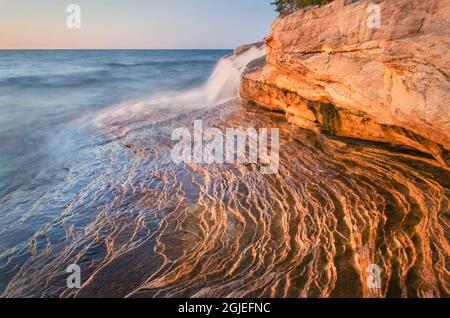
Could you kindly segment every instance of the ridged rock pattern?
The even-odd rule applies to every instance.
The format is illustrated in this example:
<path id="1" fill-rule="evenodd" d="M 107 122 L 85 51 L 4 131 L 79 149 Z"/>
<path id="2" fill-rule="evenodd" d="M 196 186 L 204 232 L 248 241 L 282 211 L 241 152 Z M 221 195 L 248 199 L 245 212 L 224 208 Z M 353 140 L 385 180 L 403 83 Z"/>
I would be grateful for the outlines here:
<path id="1" fill-rule="evenodd" d="M 11 267 L 2 267 L 6 272 L 16 272 L 2 296 L 129 297 L 367 297 L 373 296 L 410 297 L 450 296 L 449 260 L 450 188 L 450 171 L 440 166 L 433 158 L 414 151 L 402 151 L 379 143 L 359 142 L 312 133 L 287 123 L 283 115 L 258 108 L 242 108 L 237 105 L 226 105 L 221 109 L 203 111 L 149 125 L 102 146 L 94 173 L 74 170 L 70 173 L 86 181 L 66 184 L 66 191 L 76 189 L 79 194 L 71 199 L 60 218 L 42 228 L 29 244 L 30 257 L 10 260 Z M 189 127 L 195 118 L 203 118 L 205 127 L 276 127 L 280 129 L 280 169 L 276 175 L 261 175 L 258 165 L 176 165 L 170 161 L 170 133 L 174 127 Z M 74 263 L 81 265 L 83 285 L 79 291 L 66 289 L 66 266 Z M 367 270 L 371 263 L 381 267 L 381 290 L 375 294 L 368 289 Z M 36 210 L 47 201 L 57 204 L 58 200 L 49 194 L 36 204 Z M 169 111 L 150 117 L 169 116 Z"/>

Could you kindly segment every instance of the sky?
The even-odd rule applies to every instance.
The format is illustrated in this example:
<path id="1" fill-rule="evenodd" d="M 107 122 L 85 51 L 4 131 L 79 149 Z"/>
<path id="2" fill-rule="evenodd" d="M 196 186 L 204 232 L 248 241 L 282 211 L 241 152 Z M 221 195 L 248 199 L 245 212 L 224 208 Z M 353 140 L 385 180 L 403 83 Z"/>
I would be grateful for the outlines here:
<path id="1" fill-rule="evenodd" d="M 206 48 L 234 48 L 243 44 L 259 41 L 269 33 L 271 22 L 277 17 L 271 4 L 272 0 L 0 0 L 0 49 L 40 49 L 55 48 L 104 49 L 161 48 L 174 49 L 191 48 L 195 49 Z M 69 4 L 77 4 L 81 9 L 81 29 L 68 29 L 66 22 L 70 14 L 66 11 Z"/>

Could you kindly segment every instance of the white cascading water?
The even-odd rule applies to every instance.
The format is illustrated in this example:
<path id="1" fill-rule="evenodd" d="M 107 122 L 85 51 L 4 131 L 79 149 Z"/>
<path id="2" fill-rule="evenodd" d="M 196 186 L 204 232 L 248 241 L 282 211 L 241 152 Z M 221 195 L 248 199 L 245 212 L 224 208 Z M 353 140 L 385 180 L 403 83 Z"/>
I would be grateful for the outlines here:
<path id="1" fill-rule="evenodd" d="M 218 105 L 230 99 L 237 97 L 241 76 L 248 64 L 253 61 L 264 56 L 265 54 L 265 46 L 260 47 L 251 47 L 246 51 L 238 55 L 234 55 L 227 57 L 221 59 L 209 79 L 204 88 L 208 97 L 209 104 Z"/>
<path id="2" fill-rule="evenodd" d="M 96 123 L 100 126 L 116 127 L 126 125 L 128 130 L 141 127 L 150 119 L 155 119 L 154 112 L 157 110 L 167 110 L 166 114 L 187 110 L 199 109 L 207 107 L 217 106 L 237 97 L 239 89 L 241 75 L 249 63 L 265 55 L 265 46 L 259 47 L 252 47 L 241 53 L 224 57 L 218 63 L 205 85 L 183 92 L 167 92 L 153 96 L 147 99 L 130 101 L 105 109 L 95 117 Z"/>

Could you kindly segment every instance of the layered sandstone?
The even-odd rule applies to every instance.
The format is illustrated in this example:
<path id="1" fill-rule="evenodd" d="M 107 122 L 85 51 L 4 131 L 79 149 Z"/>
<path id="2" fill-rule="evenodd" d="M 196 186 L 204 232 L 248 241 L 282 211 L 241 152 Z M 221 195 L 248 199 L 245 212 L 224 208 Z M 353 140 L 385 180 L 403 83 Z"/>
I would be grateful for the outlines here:
<path id="1" fill-rule="evenodd" d="M 432 154 L 443 164 L 450 164 L 450 0 L 425 0 L 367 1 L 337 0 L 329 5 L 298 11 L 273 23 L 271 34 L 265 40 L 267 48 L 267 59 L 253 63 L 244 74 L 241 82 L 240 95 L 244 101 L 255 103 L 271 109 L 285 112 L 289 121 L 303 128 L 347 137 L 387 143 L 398 146 L 404 146 Z M 374 2 L 379 6 L 381 15 L 381 28 L 371 28 L 368 24 L 374 13 L 371 9 Z"/>

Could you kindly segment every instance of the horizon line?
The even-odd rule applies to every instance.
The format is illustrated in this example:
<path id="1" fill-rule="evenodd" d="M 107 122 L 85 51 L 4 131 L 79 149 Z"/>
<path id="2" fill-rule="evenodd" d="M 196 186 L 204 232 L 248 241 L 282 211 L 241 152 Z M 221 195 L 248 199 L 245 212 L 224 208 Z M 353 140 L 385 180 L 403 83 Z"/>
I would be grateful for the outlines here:
<path id="1" fill-rule="evenodd" d="M 0 51 L 15 50 L 232 50 L 235 48 L 0 48 Z"/>

